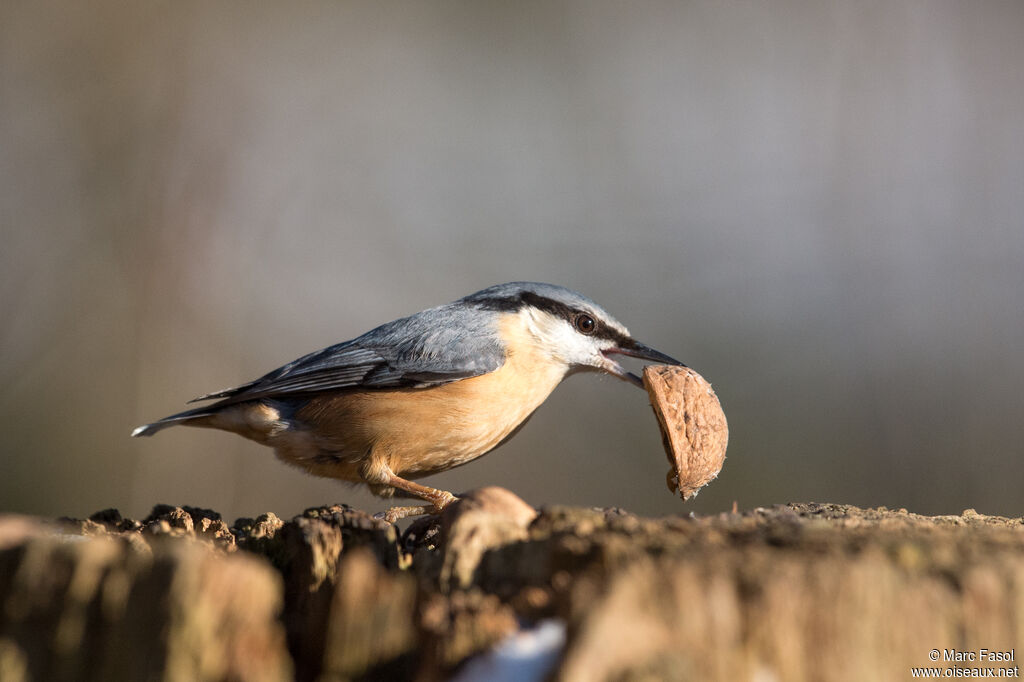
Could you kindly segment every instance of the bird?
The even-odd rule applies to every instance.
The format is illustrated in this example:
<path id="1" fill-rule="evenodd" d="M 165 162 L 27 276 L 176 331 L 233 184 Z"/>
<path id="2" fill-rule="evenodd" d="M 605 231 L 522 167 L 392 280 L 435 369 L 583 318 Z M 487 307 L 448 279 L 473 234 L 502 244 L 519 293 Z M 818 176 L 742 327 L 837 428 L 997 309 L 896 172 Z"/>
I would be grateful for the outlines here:
<path id="1" fill-rule="evenodd" d="M 378 497 L 420 498 L 426 505 L 393 507 L 380 515 L 391 523 L 411 515 L 437 513 L 457 499 L 452 493 L 422 485 L 413 480 L 463 465 L 487 453 L 514 436 L 566 376 L 585 371 L 605 373 L 642 388 L 642 379 L 623 368 L 612 356 L 628 356 L 656 363 L 684 366 L 678 361 L 633 339 L 626 327 L 585 296 L 562 286 L 536 282 L 511 282 L 486 288 L 454 301 L 384 324 L 350 340 L 310 353 L 243 385 L 202 395 L 189 402 L 214 401 L 136 428 L 131 436 L 149 436 L 175 425 L 212 428 L 232 432 L 272 448 L 279 459 L 315 475 L 367 486 Z"/>

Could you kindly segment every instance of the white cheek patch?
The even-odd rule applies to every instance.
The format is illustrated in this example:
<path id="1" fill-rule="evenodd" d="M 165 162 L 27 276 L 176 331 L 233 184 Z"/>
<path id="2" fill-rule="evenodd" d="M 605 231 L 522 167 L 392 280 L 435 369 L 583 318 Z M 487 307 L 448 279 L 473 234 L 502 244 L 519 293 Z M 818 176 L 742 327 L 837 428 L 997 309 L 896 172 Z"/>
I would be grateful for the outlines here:
<path id="1" fill-rule="evenodd" d="M 613 346 L 612 341 L 585 336 L 576 331 L 569 321 L 532 307 L 525 307 L 519 312 L 524 318 L 524 325 L 545 353 L 570 367 L 575 365 L 598 366 L 603 359 L 600 351 Z"/>

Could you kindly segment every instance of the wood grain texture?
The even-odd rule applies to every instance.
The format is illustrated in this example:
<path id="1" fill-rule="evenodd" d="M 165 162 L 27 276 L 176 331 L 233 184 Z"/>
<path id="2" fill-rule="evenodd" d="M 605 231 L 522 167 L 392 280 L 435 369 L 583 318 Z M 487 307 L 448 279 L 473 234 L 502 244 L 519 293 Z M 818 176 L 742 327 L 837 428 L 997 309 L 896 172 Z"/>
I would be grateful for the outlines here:
<path id="1" fill-rule="evenodd" d="M 929 659 L 930 650 L 1016 652 L 1013 661 L 966 664 L 1007 669 L 1015 678 L 1024 644 L 1024 519 L 985 516 L 969 509 L 956 516 L 921 516 L 907 511 L 809 503 L 699 516 L 639 517 L 623 510 L 549 506 L 537 513 L 507 490 L 486 489 L 469 493 L 439 516 L 419 518 L 400 539 L 394 526 L 342 505 L 313 508 L 285 523 L 272 514 L 236 521 L 229 530 L 236 542 L 222 542 L 219 516 L 210 510 L 158 506 L 145 520 L 126 519 L 113 509 L 58 526 L 0 515 L 0 680 L 336 680 L 413 679 L 430 682 L 449 679 L 506 636 L 540 622 L 564 623 L 564 637 L 541 673 L 553 680 L 784 680 L 788 682 L 850 682 L 911 679 L 910 667 L 953 666 Z"/>

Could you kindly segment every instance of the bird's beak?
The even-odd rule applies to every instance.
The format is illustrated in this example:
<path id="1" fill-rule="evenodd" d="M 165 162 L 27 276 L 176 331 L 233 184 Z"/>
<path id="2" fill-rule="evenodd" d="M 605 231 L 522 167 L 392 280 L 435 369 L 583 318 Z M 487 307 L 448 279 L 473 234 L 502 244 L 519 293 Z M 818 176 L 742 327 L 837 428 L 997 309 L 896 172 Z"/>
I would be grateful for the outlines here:
<path id="1" fill-rule="evenodd" d="M 685 366 L 683 363 L 661 352 L 630 339 L 626 342 L 614 347 L 601 351 L 605 357 L 605 362 L 602 369 L 613 375 L 638 387 L 643 388 L 642 379 L 637 375 L 627 371 L 620 365 L 608 356 L 613 355 L 623 355 L 662 364 Z"/>

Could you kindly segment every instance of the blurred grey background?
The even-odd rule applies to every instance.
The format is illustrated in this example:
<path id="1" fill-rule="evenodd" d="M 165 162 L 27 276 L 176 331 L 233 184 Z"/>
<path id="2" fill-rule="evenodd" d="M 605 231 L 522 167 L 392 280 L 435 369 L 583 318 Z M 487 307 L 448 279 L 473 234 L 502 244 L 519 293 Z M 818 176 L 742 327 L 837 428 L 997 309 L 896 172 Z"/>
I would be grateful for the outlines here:
<path id="1" fill-rule="evenodd" d="M 722 2 L 459 2 L 345 3 L 61 2 L 5 0 L 0 5 L 0 510 L 78 516 L 110 506 L 141 516 L 156 502 L 208 506 L 231 518 L 272 510 L 284 517 L 321 503 L 346 502 L 378 511 L 387 505 L 366 493 L 290 470 L 260 446 L 221 432 L 177 428 L 143 441 L 127 437 L 134 426 L 177 411 L 193 396 L 249 380 L 297 356 L 494 283 L 525 278 L 563 284 L 587 294 L 628 325 L 637 338 L 688 363 L 713 382 L 731 421 L 729 456 L 720 478 L 687 505 L 668 494 L 659 431 L 644 394 L 618 381 L 583 375 L 569 378 L 516 438 L 486 458 L 426 481 L 456 491 L 488 484 L 504 484 L 534 504 L 618 505 L 644 514 L 705 513 L 790 501 L 829 501 L 955 514 L 965 508 L 1019 517 L 1024 477 L 1024 302 L 1024 2 L 938 0 Z"/>

